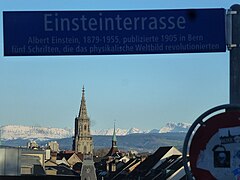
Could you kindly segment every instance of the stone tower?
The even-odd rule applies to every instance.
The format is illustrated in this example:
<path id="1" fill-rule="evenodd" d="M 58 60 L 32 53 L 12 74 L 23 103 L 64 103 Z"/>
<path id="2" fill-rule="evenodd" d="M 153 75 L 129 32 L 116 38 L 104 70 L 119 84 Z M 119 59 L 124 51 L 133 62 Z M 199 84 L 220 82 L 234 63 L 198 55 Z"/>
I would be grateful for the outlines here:
<path id="1" fill-rule="evenodd" d="M 82 96 L 79 113 L 78 117 L 75 118 L 75 130 L 72 148 L 77 153 L 88 154 L 92 154 L 93 152 L 93 142 L 92 137 L 90 133 L 90 120 L 87 114 L 87 111 L 85 97 L 85 90 L 83 86 L 82 92 Z"/>

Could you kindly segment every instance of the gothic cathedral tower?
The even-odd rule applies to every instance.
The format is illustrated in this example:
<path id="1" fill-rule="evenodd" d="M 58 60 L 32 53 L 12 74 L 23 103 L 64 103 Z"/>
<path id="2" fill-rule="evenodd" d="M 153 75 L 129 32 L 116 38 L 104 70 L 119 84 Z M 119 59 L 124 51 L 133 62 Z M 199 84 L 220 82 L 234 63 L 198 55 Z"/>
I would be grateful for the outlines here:
<path id="1" fill-rule="evenodd" d="M 79 113 L 78 117 L 75 118 L 75 131 L 72 148 L 76 153 L 89 154 L 93 154 L 93 142 L 92 137 L 90 133 L 90 119 L 88 118 L 86 105 L 85 96 L 85 90 L 83 86 L 82 92 L 82 96 Z"/>

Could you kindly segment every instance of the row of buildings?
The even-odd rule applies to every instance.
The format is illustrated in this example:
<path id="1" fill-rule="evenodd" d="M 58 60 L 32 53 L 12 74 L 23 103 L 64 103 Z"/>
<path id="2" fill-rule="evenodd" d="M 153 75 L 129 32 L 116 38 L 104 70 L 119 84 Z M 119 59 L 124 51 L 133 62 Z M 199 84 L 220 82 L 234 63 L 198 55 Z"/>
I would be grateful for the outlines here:
<path id="1" fill-rule="evenodd" d="M 25 177 L 32 176 L 44 177 L 45 179 L 49 179 L 63 177 L 70 179 L 94 180 L 115 179 L 137 179 L 186 179 L 182 161 L 183 160 L 181 152 L 174 147 L 161 147 L 154 153 L 150 155 L 144 155 L 133 152 L 121 152 L 118 148 L 117 143 L 117 139 L 115 131 L 115 124 L 112 139 L 112 146 L 104 157 L 93 156 L 93 140 L 90 131 L 90 120 L 87 114 L 85 95 L 85 90 L 83 86 L 82 92 L 82 96 L 79 113 L 75 120 L 75 131 L 71 150 L 60 151 L 57 142 L 50 142 L 47 148 L 40 148 L 33 142 L 29 143 L 27 148 L 20 148 L 0 146 L 0 167 L 0 175 L 5 176 Z"/>

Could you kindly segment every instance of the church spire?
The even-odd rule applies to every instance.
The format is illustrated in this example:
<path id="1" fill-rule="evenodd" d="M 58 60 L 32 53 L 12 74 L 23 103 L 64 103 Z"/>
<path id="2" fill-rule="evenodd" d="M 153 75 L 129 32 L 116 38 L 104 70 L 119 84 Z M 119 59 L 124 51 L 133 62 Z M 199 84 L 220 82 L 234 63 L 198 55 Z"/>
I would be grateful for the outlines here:
<path id="1" fill-rule="evenodd" d="M 119 152 L 117 145 L 116 131 L 115 128 L 115 121 L 114 123 L 114 127 L 112 139 L 112 146 L 110 150 L 109 151 L 106 156 L 114 156 L 118 154 Z"/>
<path id="2" fill-rule="evenodd" d="M 79 112 L 79 116 L 78 117 L 82 119 L 87 119 L 88 118 L 87 113 L 86 103 L 85 98 L 85 89 L 83 85 L 82 92 L 82 96 L 80 108 Z"/>
<path id="3" fill-rule="evenodd" d="M 116 147 L 117 141 L 115 127 L 115 120 L 114 122 L 114 127 L 112 141 L 112 146 Z"/>
<path id="4" fill-rule="evenodd" d="M 73 150 L 78 153 L 87 154 L 92 154 L 93 150 L 93 144 L 92 137 L 90 131 L 90 119 L 88 118 L 86 105 L 85 94 L 85 89 L 83 85 L 82 92 L 82 96 L 79 113 L 78 117 L 75 118 L 75 132 L 73 142 Z"/>

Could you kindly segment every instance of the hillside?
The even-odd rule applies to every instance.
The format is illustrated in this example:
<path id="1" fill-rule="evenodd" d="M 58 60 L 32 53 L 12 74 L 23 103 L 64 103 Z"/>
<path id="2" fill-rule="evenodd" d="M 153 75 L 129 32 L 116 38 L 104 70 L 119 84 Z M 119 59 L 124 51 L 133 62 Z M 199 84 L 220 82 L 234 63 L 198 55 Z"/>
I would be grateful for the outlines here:
<path id="1" fill-rule="evenodd" d="M 154 151 L 161 146 L 175 146 L 179 149 L 182 149 L 183 142 L 185 137 L 186 133 L 155 133 L 153 134 L 133 134 L 122 136 L 117 136 L 117 144 L 120 150 L 126 151 L 129 150 L 136 150 L 140 152 L 152 152 Z M 93 138 L 94 143 L 94 147 L 95 149 L 106 148 L 111 148 L 112 136 L 96 135 L 94 135 Z M 63 138 L 61 139 L 53 139 L 51 140 L 57 141 L 60 145 L 60 149 L 63 150 L 67 150 L 71 149 L 72 145 L 72 138 Z M 26 145 L 28 141 L 27 139 L 14 139 L 12 140 L 6 140 L 2 142 L 2 144 L 12 146 L 26 146 Z M 52 139 L 47 140 L 43 140 L 35 139 L 38 143 L 40 146 L 44 146 Z"/>
<path id="2" fill-rule="evenodd" d="M 23 139 L 37 139 L 42 140 L 55 139 L 59 139 L 71 137 L 73 136 L 73 129 L 65 128 L 42 127 L 36 126 L 11 125 L 7 125 L 5 126 L 1 126 L 0 128 L 1 134 L 1 139 L 6 140 L 12 140 L 20 138 Z M 134 128 L 134 127 L 127 129 L 123 129 L 117 128 L 115 133 L 119 136 L 123 136 L 133 134 L 148 134 L 157 133 L 178 132 L 187 132 L 190 126 L 189 124 L 185 123 L 168 123 L 163 127 L 158 129 L 146 130 L 142 130 L 138 128 Z M 113 133 L 113 128 L 109 128 L 111 129 L 91 130 L 91 134 L 94 135 L 110 135 L 110 137 Z"/>

